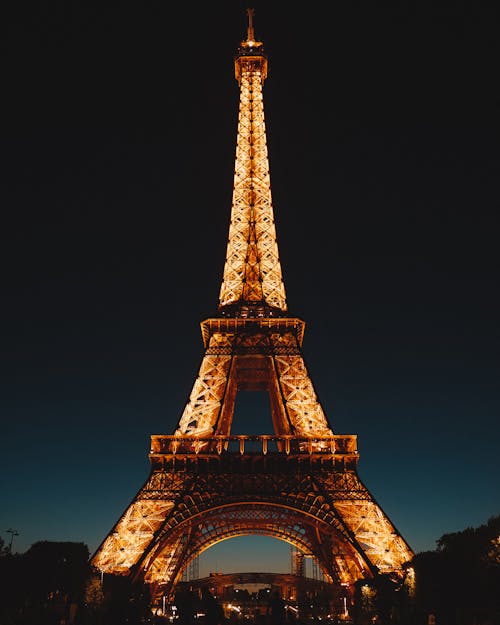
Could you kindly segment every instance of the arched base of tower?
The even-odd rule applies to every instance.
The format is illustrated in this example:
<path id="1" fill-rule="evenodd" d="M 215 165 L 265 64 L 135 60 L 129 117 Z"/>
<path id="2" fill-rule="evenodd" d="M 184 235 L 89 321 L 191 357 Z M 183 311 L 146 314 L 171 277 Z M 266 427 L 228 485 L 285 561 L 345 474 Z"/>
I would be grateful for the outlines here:
<path id="1" fill-rule="evenodd" d="M 316 560 L 325 578 L 333 584 L 351 586 L 359 580 L 372 578 L 379 574 L 401 577 L 404 563 L 411 559 L 412 553 L 360 480 L 355 468 L 352 450 L 339 446 L 338 441 L 310 440 L 309 451 L 288 449 L 280 438 L 281 450 L 270 451 L 272 437 L 267 436 L 265 442 L 265 451 L 229 451 L 221 437 L 199 440 L 177 437 L 175 454 L 170 448 L 152 453 L 152 471 L 148 480 L 93 558 L 93 564 L 104 572 L 127 576 L 161 586 L 163 595 L 169 596 L 182 577 L 182 572 L 191 560 L 221 540 L 249 534 L 264 535 L 286 541 Z"/>

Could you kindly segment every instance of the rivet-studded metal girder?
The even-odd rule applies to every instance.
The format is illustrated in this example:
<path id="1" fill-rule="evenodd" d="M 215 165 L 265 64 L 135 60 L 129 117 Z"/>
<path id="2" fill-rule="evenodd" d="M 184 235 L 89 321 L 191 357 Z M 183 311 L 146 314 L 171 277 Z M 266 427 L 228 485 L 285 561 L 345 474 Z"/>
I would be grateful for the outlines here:
<path id="1" fill-rule="evenodd" d="M 398 575 L 414 554 L 356 474 L 358 456 L 355 436 L 334 434 L 316 394 L 301 351 L 305 322 L 288 315 L 276 240 L 271 197 L 261 88 L 268 71 L 262 43 L 253 40 L 253 26 L 236 55 L 235 66 L 240 88 L 240 111 L 231 224 L 218 313 L 201 324 L 205 353 L 187 404 L 173 435 L 152 435 L 150 457 L 151 475 L 93 556 L 91 562 L 103 572 L 142 578 L 165 594 L 170 594 L 191 559 L 220 540 L 247 534 L 262 534 L 285 540 L 317 560 L 328 580 L 346 585 L 379 572 Z M 268 391 L 275 435 L 231 436 L 236 394 L 241 390 Z"/>

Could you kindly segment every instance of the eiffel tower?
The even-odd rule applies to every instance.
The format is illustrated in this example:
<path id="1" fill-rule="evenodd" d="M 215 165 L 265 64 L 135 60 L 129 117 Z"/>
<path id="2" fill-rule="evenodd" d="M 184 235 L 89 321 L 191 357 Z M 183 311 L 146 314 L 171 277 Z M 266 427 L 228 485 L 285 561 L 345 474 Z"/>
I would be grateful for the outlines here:
<path id="1" fill-rule="evenodd" d="M 357 436 L 334 433 L 315 391 L 301 352 L 305 321 L 288 314 L 274 222 L 263 101 L 263 84 L 267 76 L 268 61 L 262 42 L 255 39 L 252 9 L 248 9 L 247 38 L 241 42 L 234 59 L 235 76 L 239 86 L 239 115 L 231 215 L 227 251 L 217 313 L 200 323 L 204 350 L 198 374 L 176 430 L 170 435 L 152 435 L 150 455 L 151 472 L 147 480 L 90 560 L 103 573 L 125 576 L 149 583 L 153 595 L 171 596 L 187 565 L 203 551 L 223 539 L 244 535 L 265 535 L 284 540 L 317 562 L 328 582 L 353 588 L 354 582 L 381 574 L 402 577 L 404 563 L 412 559 L 413 552 L 357 475 Z M 230 435 L 237 391 L 268 391 L 275 435 Z"/>

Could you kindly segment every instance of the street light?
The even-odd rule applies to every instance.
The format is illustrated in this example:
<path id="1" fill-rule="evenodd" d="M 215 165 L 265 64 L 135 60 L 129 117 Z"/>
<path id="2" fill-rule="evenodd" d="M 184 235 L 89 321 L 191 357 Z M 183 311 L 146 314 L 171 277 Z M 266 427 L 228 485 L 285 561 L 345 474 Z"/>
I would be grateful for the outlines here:
<path id="1" fill-rule="evenodd" d="M 9 553 L 12 553 L 12 548 L 13 540 L 14 536 L 18 536 L 20 534 L 14 529 L 10 528 L 6 530 L 6 532 L 11 534 L 11 536 L 9 546 Z"/>

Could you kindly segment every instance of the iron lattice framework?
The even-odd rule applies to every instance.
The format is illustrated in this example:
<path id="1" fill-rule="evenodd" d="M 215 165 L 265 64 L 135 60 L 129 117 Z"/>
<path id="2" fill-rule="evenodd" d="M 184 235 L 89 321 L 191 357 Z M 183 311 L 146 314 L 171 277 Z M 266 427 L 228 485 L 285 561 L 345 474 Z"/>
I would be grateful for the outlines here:
<path id="1" fill-rule="evenodd" d="M 235 58 L 235 72 L 240 88 L 240 101 L 233 199 L 226 258 L 217 314 L 201 323 L 205 353 L 189 399 L 173 435 L 153 435 L 150 454 L 151 472 L 146 482 L 92 557 L 92 563 L 103 572 L 145 579 L 160 593 L 170 595 L 187 565 L 204 550 L 222 540 L 240 535 L 261 534 L 285 540 L 317 561 L 328 581 L 350 585 L 380 572 L 401 576 L 403 564 L 414 554 L 358 476 L 356 436 L 334 434 L 316 394 L 301 351 L 305 323 L 288 315 L 274 224 L 264 117 L 262 86 L 267 75 L 267 59 L 261 42 L 255 40 L 250 9 L 247 39 L 241 43 Z M 275 436 L 230 436 L 236 396 L 239 390 L 268 391 Z"/>

